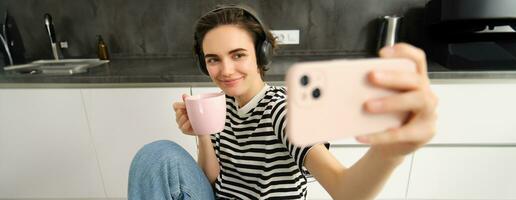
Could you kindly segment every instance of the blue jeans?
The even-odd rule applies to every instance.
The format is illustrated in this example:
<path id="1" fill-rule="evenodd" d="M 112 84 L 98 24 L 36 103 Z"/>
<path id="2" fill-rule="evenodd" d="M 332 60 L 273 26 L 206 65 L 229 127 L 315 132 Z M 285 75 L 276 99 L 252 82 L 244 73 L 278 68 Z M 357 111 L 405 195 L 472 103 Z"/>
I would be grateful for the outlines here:
<path id="1" fill-rule="evenodd" d="M 195 160 L 180 146 L 172 141 L 160 140 L 146 145 L 138 151 L 132 161 L 129 173 L 128 194 L 128 200 L 184 200 L 188 199 L 197 200 L 209 200 L 214 199 L 214 194 L 210 183 L 202 170 L 197 164 Z"/>

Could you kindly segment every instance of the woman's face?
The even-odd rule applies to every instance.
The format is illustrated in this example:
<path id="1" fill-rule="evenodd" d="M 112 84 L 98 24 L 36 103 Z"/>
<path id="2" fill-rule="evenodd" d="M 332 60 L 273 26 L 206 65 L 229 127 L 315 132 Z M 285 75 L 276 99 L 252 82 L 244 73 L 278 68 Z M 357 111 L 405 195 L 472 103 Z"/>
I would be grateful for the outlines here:
<path id="1" fill-rule="evenodd" d="M 234 25 L 221 25 L 207 32 L 204 38 L 202 46 L 205 57 L 206 66 L 210 77 L 216 85 L 222 89 L 227 95 L 237 97 L 241 96 L 254 95 L 254 92 L 260 90 L 263 84 L 257 64 L 254 43 L 251 34 L 244 29 Z"/>

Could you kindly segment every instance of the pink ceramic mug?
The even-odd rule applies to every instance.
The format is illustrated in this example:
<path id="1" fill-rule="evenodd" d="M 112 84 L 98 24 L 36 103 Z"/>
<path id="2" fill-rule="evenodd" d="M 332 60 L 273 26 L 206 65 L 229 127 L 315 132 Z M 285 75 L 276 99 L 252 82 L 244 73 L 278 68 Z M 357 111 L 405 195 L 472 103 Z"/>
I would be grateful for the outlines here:
<path id="1" fill-rule="evenodd" d="M 188 117 L 193 129 L 195 135 L 205 135 L 217 133 L 223 130 L 225 125 L 226 111 L 226 102 L 224 93 L 220 92 L 221 93 L 208 93 L 186 97 L 185 99 L 185 103 Z"/>

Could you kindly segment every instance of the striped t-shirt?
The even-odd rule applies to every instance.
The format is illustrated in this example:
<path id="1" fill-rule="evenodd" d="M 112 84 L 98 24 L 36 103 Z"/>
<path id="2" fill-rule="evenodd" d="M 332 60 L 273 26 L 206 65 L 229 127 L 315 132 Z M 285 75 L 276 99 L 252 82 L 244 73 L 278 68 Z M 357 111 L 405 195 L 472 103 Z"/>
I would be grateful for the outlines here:
<path id="1" fill-rule="evenodd" d="M 287 138 L 285 130 L 286 124 L 286 88 L 266 85 L 255 97 L 242 108 L 238 108 L 235 98 L 226 96 L 226 103 L 227 111 L 225 128 L 222 132 L 212 135 L 211 138 L 220 167 L 220 173 L 215 182 L 215 192 L 217 199 L 305 199 L 308 172 L 303 166 L 304 159 L 310 147 L 301 148 L 292 145 Z"/>

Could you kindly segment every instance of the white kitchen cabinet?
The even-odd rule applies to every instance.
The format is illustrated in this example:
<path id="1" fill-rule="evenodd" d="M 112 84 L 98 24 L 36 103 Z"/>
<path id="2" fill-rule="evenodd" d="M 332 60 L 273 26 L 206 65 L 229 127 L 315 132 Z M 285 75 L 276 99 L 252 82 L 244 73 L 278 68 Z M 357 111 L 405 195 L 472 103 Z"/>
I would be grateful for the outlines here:
<path id="1" fill-rule="evenodd" d="M 183 93 L 190 94 L 190 88 L 128 88 L 124 89 L 82 89 L 91 131 L 99 159 L 99 163 L 103 174 L 107 197 L 127 197 L 127 183 L 130 164 L 135 153 L 145 144 L 158 140 L 171 140 L 176 142 L 186 149 L 196 159 L 196 145 L 194 137 L 182 134 L 177 126 L 175 119 L 175 113 L 172 106 L 173 102 L 180 101 Z"/>
<path id="2" fill-rule="evenodd" d="M 416 152 L 414 156 L 413 167 L 409 184 L 408 199 L 444 199 L 448 200 L 455 199 L 516 199 L 516 170 L 516 147 L 501 146 L 497 147 L 426 147 Z"/>
<path id="3" fill-rule="evenodd" d="M 176 141 L 196 158 L 195 138 L 181 134 L 176 125 L 172 102 L 181 100 L 182 93 L 196 94 L 221 91 L 216 87 L 181 88 L 69 89 L 0 89 L 0 199 L 23 198 L 37 199 L 42 198 L 125 198 L 127 191 L 127 176 L 130 163 L 137 150 L 147 143 L 157 140 L 164 139 Z M 516 174 L 511 170 L 516 167 L 516 123 L 511 123 L 516 109 L 516 84 L 512 83 L 455 83 L 431 84 L 440 99 L 438 110 L 437 133 L 431 144 L 416 152 L 413 164 L 410 156 L 398 167 L 377 199 L 410 199 L 516 199 L 516 193 L 513 189 L 516 184 Z M 351 138 L 332 142 L 333 146 L 331 150 L 342 163 L 349 166 L 361 157 L 368 148 L 352 146 L 358 143 Z M 316 182 L 310 182 L 307 199 L 330 199 L 322 187 Z M 354 144 L 349 146 L 337 144 Z"/>
<path id="4" fill-rule="evenodd" d="M 78 198 L 101 198 L 106 197 L 103 187 L 101 175 L 89 131 L 85 112 L 79 90 L 61 89 L 0 89 L 0 199 L 11 198 L 61 198 L 65 199 Z"/>
<path id="5" fill-rule="evenodd" d="M 458 84 L 433 84 L 432 88 L 439 97 L 437 128 L 437 132 L 434 138 L 430 143 L 449 144 L 516 144 L 516 122 L 515 118 L 516 110 L 516 84 L 512 83 L 502 84 L 487 83 L 483 84 Z"/>
<path id="6" fill-rule="evenodd" d="M 404 162 L 399 166 L 395 170 L 379 195 L 377 199 L 404 199 L 405 197 L 408 183 L 412 156 L 407 156 Z M 345 166 L 349 167 L 357 161 L 367 152 L 368 148 L 366 147 L 331 147 L 330 150 L 335 157 Z M 312 200 L 322 200 L 331 199 L 331 197 L 317 181 L 309 182 L 308 189 L 307 199 Z"/>

